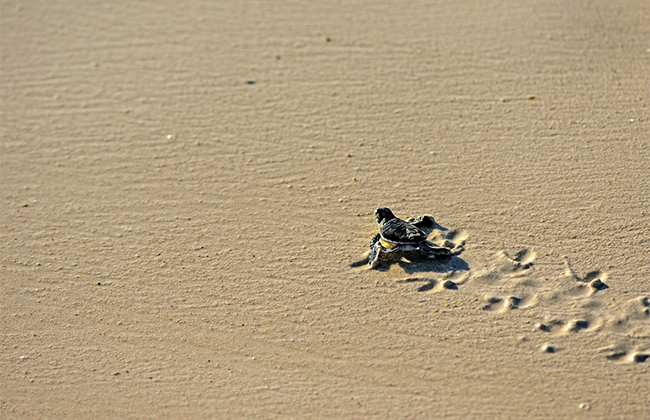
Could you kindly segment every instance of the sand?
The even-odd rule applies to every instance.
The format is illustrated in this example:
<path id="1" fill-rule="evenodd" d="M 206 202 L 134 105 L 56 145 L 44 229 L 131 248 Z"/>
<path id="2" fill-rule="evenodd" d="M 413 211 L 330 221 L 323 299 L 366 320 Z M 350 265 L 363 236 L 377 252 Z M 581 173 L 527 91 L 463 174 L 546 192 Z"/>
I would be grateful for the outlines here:
<path id="1" fill-rule="evenodd" d="M 1 173 L 0 418 L 541 418 L 638 419 L 650 417 L 650 265 L 649 2 L 515 0 L 506 2 L 452 1 L 409 2 L 207 1 L 88 1 L 24 2 L 1 0 Z M 385 205 L 404 218 L 432 213 L 439 225 L 430 240 L 466 245 L 458 257 L 431 261 L 404 260 L 368 271 L 362 261 L 377 227 L 372 211 Z"/>

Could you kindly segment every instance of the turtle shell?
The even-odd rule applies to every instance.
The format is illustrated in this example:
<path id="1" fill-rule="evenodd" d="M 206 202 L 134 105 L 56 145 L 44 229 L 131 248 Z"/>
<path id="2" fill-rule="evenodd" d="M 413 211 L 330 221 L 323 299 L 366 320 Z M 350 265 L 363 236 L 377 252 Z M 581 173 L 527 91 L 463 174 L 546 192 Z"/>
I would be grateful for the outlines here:
<path id="1" fill-rule="evenodd" d="M 393 246 L 408 245 L 406 244 L 415 245 L 427 239 L 427 234 L 422 230 L 410 223 L 398 218 L 394 218 L 387 220 L 383 220 L 380 225 L 380 233 L 382 240 Z"/>

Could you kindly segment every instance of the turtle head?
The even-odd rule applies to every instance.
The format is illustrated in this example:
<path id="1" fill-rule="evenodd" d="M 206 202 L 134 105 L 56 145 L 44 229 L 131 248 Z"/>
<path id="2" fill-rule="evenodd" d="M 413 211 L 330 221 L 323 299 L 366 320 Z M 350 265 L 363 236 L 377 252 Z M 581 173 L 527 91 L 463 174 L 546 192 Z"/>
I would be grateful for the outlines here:
<path id="1" fill-rule="evenodd" d="M 375 217 L 378 224 L 380 224 L 383 222 L 396 218 L 396 217 L 389 208 L 384 207 L 380 207 L 375 210 Z"/>

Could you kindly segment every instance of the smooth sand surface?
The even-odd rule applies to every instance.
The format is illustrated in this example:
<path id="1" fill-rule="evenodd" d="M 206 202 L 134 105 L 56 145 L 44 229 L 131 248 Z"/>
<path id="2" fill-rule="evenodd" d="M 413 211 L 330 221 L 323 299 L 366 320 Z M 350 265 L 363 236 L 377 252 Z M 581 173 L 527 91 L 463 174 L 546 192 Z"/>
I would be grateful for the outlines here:
<path id="1" fill-rule="evenodd" d="M 0 418 L 543 418 L 650 419 L 650 129 L 649 3 L 563 0 L 373 2 L 248 1 L 1 1 L 1 173 Z M 361 261 L 377 228 L 372 211 L 386 205 L 402 218 L 432 213 L 439 225 L 430 240 L 466 245 L 458 257 L 426 262 L 405 260 L 369 271 Z"/>

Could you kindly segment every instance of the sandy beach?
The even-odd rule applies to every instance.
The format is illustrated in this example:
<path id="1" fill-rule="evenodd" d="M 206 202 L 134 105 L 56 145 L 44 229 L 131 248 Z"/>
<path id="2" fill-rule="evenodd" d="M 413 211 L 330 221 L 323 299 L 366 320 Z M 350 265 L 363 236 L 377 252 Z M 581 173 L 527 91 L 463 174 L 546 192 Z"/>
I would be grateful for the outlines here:
<path id="1" fill-rule="evenodd" d="M 0 265 L 0 417 L 69 419 L 249 418 L 650 419 L 650 6 L 647 1 L 561 0 L 367 2 L 249 1 L 0 1 Z M 406 259 L 369 269 L 365 259 L 378 228 L 372 212 L 387 206 L 401 219 L 432 214 L 438 225 L 428 238 L 434 243 L 465 247 L 458 256 L 428 260 Z"/>

